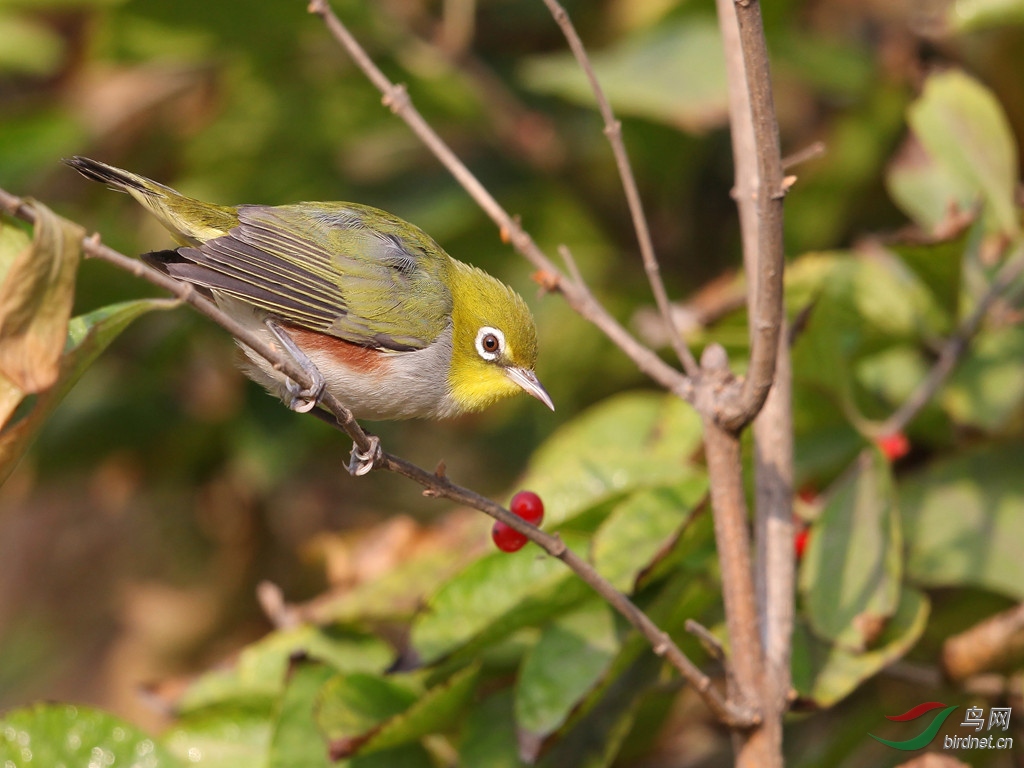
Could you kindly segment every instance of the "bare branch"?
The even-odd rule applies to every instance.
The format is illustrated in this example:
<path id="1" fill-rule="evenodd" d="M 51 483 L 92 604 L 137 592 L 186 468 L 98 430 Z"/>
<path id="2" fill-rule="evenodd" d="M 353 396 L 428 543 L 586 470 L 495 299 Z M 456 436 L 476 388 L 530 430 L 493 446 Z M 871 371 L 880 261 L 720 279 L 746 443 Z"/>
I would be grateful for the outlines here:
<path id="1" fill-rule="evenodd" d="M 598 574 L 594 568 L 566 547 L 562 540 L 531 525 L 501 506 L 471 490 L 452 483 L 442 471 L 430 472 L 401 458 L 385 452 L 377 465 L 415 481 L 429 491 L 432 497 L 443 497 L 477 509 L 519 531 L 549 554 L 560 559 L 578 576 L 618 611 L 650 642 L 655 653 L 665 658 L 695 688 L 712 711 L 726 724 L 735 727 L 748 727 L 756 722 L 756 715 L 747 707 L 727 700 L 704 673 L 680 650 L 676 644 L 624 595 Z M 267 345 L 230 318 L 213 303 L 196 292 L 192 286 L 178 281 L 101 243 L 97 234 L 83 239 L 82 248 L 87 256 L 98 258 L 167 290 L 205 315 L 302 386 L 311 385 L 302 369 L 283 351 Z M 348 410 L 329 392 L 325 392 L 321 402 L 334 416 L 334 421 L 313 410 L 318 417 L 344 431 L 364 451 L 370 447 L 369 438 Z M 33 224 L 36 217 L 31 205 L 0 188 L 0 208 L 25 221 Z"/>
<path id="2" fill-rule="evenodd" d="M 578 63 L 588 78 L 605 125 L 604 131 L 610 143 L 637 237 L 645 270 L 657 305 L 669 335 L 670 342 L 686 373 L 691 377 L 697 375 L 699 367 L 676 326 L 668 296 L 661 276 L 659 263 L 655 253 L 649 227 L 633 171 L 622 139 L 621 122 L 617 120 L 595 72 L 581 40 L 567 12 L 556 0 L 543 0 L 562 31 Z"/>
<path id="3" fill-rule="evenodd" d="M 717 0 L 719 23 L 725 47 L 736 184 L 734 192 L 740 215 L 745 265 L 748 273 L 751 341 L 750 363 L 741 391 L 721 399 L 716 420 L 726 428 L 736 431 L 750 422 L 763 405 L 773 381 L 782 320 L 784 254 L 783 250 L 782 205 L 787 186 L 783 175 L 778 128 L 771 89 L 769 63 L 759 3 L 753 0 L 735 3 L 731 0 Z"/>
<path id="4" fill-rule="evenodd" d="M 747 507 L 742 479 L 742 464 L 739 435 L 718 425 L 711 414 L 704 414 L 705 451 L 709 476 L 716 544 L 719 556 L 726 621 L 731 652 L 730 698 L 759 709 L 763 676 L 763 653 L 752 573 Z M 714 344 L 706 348 L 702 356 L 702 369 L 711 380 L 728 375 L 723 350 Z"/>
<path id="5" fill-rule="evenodd" d="M 583 287 L 566 278 L 536 244 L 515 218 L 508 214 L 414 107 L 404 86 L 392 83 L 374 63 L 330 7 L 326 0 L 311 0 L 308 11 L 321 17 L 330 32 L 383 96 L 383 103 L 407 124 L 414 133 L 438 159 L 507 237 L 514 248 L 538 269 L 556 278 L 560 292 L 575 311 L 598 327 L 647 375 L 661 386 L 688 401 L 693 400 L 693 384 L 691 379 L 666 363 L 656 354 L 637 340 Z"/>
<path id="6" fill-rule="evenodd" d="M 747 300 L 751 349 L 749 367 L 741 390 L 720 399 L 718 423 L 735 433 L 757 415 L 754 427 L 756 526 L 756 578 L 751 585 L 737 572 L 734 589 L 756 588 L 755 638 L 750 637 L 747 599 L 728 611 L 743 610 L 733 621 L 745 634 L 734 637 L 732 625 L 729 630 L 735 657 L 756 655 L 756 668 L 735 669 L 739 685 L 745 685 L 763 717 L 764 727 L 737 740 L 737 765 L 769 768 L 782 765 L 782 717 L 788 705 L 794 577 L 792 517 L 792 433 L 791 376 L 784 326 L 782 200 L 789 183 L 783 177 L 778 130 L 773 107 L 766 46 L 758 1 L 717 0 L 718 17 L 726 58 L 735 179 L 734 193 L 740 218 L 744 265 L 748 284 Z M 744 507 L 739 514 L 730 508 L 744 503 L 737 450 L 734 469 L 725 461 L 716 462 L 719 471 L 712 475 L 712 445 L 724 452 L 730 440 L 720 435 L 708 443 L 708 462 L 712 485 L 725 484 L 739 499 L 716 513 L 716 524 L 721 513 L 746 520 Z M 716 529 L 725 584 L 724 538 Z"/>
<path id="7" fill-rule="evenodd" d="M 778 727 L 777 737 L 780 744 L 782 717 L 787 708 L 790 689 L 790 659 L 795 605 L 795 568 L 793 506 L 793 445 L 792 374 L 788 336 L 785 323 L 780 337 L 775 381 L 763 408 L 753 423 L 755 480 L 755 582 L 767 677 L 762 705 L 766 727 Z"/>

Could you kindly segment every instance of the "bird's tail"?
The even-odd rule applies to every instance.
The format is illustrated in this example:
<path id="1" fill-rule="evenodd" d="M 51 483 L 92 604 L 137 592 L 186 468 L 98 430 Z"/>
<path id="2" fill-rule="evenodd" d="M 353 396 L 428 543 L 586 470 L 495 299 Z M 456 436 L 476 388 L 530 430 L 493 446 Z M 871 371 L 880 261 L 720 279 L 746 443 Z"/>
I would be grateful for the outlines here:
<path id="1" fill-rule="evenodd" d="M 119 190 L 134 194 L 140 194 L 150 196 L 160 196 L 175 195 L 179 194 L 170 188 L 144 177 L 83 156 L 74 156 L 70 158 L 65 158 L 63 162 L 81 173 L 85 177 L 95 181 L 108 184 Z"/>
<path id="2" fill-rule="evenodd" d="M 113 188 L 128 193 L 159 220 L 182 244 L 194 245 L 224 234 L 237 224 L 237 216 L 234 208 L 209 204 L 181 195 L 176 190 L 147 178 L 83 156 L 74 156 L 63 160 L 66 164 L 80 172 L 84 177 L 109 185 Z"/>

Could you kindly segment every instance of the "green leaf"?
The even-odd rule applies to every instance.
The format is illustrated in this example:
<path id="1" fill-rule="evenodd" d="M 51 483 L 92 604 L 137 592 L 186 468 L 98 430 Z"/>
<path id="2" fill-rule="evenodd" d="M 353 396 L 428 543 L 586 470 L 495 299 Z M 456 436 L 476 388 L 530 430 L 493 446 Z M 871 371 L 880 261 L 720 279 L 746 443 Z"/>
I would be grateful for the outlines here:
<path id="1" fill-rule="evenodd" d="M 871 645 L 897 607 L 900 593 L 901 567 L 901 534 L 889 464 L 879 450 L 869 449 L 863 452 L 849 472 L 836 483 L 818 520 L 812 527 L 807 550 L 800 573 L 800 587 L 804 598 L 809 624 L 818 634 L 852 651 L 862 651 Z"/>
<path id="2" fill-rule="evenodd" d="M 663 25 L 591 54 L 593 67 L 610 102 L 617 113 L 644 117 L 692 131 L 702 131 L 723 124 L 727 118 L 728 100 L 724 57 L 717 24 L 713 18 L 700 16 L 686 18 Z M 542 92 L 557 94 L 587 107 L 596 104 L 588 80 L 570 53 L 530 58 L 521 69 L 521 76 L 528 87 Z"/>
<path id="3" fill-rule="evenodd" d="M 912 588 L 904 586 L 901 591 L 897 610 L 885 628 L 872 650 L 859 653 L 821 639 L 801 621 L 797 622 L 793 638 L 793 684 L 802 696 L 811 699 L 823 708 L 830 707 L 854 691 L 862 682 L 907 653 L 923 634 L 929 613 L 929 602 L 927 596 Z"/>
<path id="4" fill-rule="evenodd" d="M 40 394 L 32 401 L 28 401 L 0 433 L 0 483 L 6 480 L 38 430 L 78 379 L 112 341 L 136 318 L 150 311 L 177 307 L 177 302 L 161 299 L 143 299 L 111 305 L 72 319 L 68 325 L 67 340 L 60 363 L 59 375 L 56 384 Z M 23 394 L 10 382 L 0 376 L 0 403 L 21 403 Z"/>
<path id="5" fill-rule="evenodd" d="M 970 181 L 962 178 L 928 152 L 917 137 L 910 133 L 887 167 L 885 178 L 886 188 L 893 202 L 924 231 L 937 236 L 955 225 L 957 218 L 973 208 L 978 195 L 976 186 Z"/>
<path id="6" fill-rule="evenodd" d="M 373 734 L 360 753 L 365 754 L 391 749 L 417 741 L 425 736 L 450 729 L 457 723 L 462 712 L 474 694 L 479 677 L 480 666 L 478 662 L 461 670 L 442 683 L 429 688 L 409 709 L 383 723 L 379 729 Z"/>
<path id="7" fill-rule="evenodd" d="M 902 342 L 915 342 L 943 331 L 949 327 L 949 316 L 944 316 L 928 289 L 897 260 L 880 258 L 871 259 L 843 257 L 839 254 L 817 254 L 797 260 L 794 293 L 817 293 L 806 326 L 794 345 L 793 354 L 794 377 L 797 383 L 830 392 L 834 398 L 849 403 L 853 401 L 853 366 L 862 355 L 879 351 Z"/>
<path id="8" fill-rule="evenodd" d="M 596 532 L 592 545 L 592 559 L 597 570 L 619 590 L 628 593 L 632 592 L 638 578 L 654 560 L 658 554 L 666 549 L 690 519 L 695 509 L 708 492 L 707 477 L 695 476 L 678 486 L 638 491 L 618 504 Z"/>
<path id="9" fill-rule="evenodd" d="M 957 237 L 929 242 L 902 242 L 892 243 L 888 246 L 918 277 L 930 290 L 938 305 L 946 314 L 950 321 L 954 321 L 958 318 L 961 287 L 962 262 L 968 247 L 968 231 L 964 230 Z"/>
<path id="10" fill-rule="evenodd" d="M 589 592 L 589 588 L 578 579 L 557 559 L 540 553 L 535 547 L 529 546 L 513 554 L 498 552 L 475 562 L 443 586 L 432 598 L 412 626 L 411 645 L 424 663 L 430 664 L 480 637 L 492 641 L 503 638 L 520 627 L 544 620 L 574 604 Z M 586 538 L 566 533 L 563 537 L 568 546 L 578 552 L 586 550 Z"/>
<path id="11" fill-rule="evenodd" d="M 1018 214 L 1014 196 L 1017 179 L 1017 148 L 1005 113 L 990 90 L 961 71 L 952 70 L 929 75 L 921 96 L 908 110 L 908 122 L 926 150 L 960 184 L 967 184 L 982 198 L 1000 230 L 1007 235 L 1015 236 L 1019 232 Z"/>
<path id="12" fill-rule="evenodd" d="M 181 718 L 162 738 L 164 745 L 187 765 L 198 765 L 204 768 L 259 768 L 265 765 L 272 732 L 272 718 L 273 701 L 251 697 L 243 703 L 216 705 L 193 711 Z"/>
<path id="13" fill-rule="evenodd" d="M 1024 465 L 1024 442 L 989 445 L 929 465 L 900 483 L 900 496 L 907 549 L 907 572 L 912 579 L 925 586 L 976 586 L 1020 600 L 1024 598 L 1024 560 L 1021 556 L 1021 544 L 1024 540 L 1024 486 L 1021 482 L 1021 469 Z"/>
<path id="14" fill-rule="evenodd" d="M 563 765 L 607 766 L 613 761 L 634 724 L 640 704 L 657 681 L 665 679 L 667 664 L 652 653 L 649 641 L 637 632 L 630 630 L 624 636 L 618 651 L 607 667 L 599 682 L 581 699 L 560 731 L 541 743 L 538 737 L 528 738 L 525 731 L 521 732 L 520 747 L 529 755 L 554 742 L 539 764 L 554 768 Z M 720 586 L 704 574 L 695 574 L 681 567 L 672 576 L 649 591 L 640 606 L 656 625 L 673 637 L 687 655 L 699 663 L 704 654 L 697 640 L 683 630 L 686 619 L 702 619 L 711 611 L 720 617 L 721 607 Z M 701 515 L 687 531 L 702 527 L 710 528 L 711 515 Z"/>
<path id="15" fill-rule="evenodd" d="M 992 432 L 1004 431 L 1011 425 L 1013 416 L 1019 411 L 1024 400 L 1024 379 L 1021 375 L 1021 362 L 1024 358 L 1024 326 L 1011 326 L 981 333 L 971 344 L 964 357 L 945 386 L 940 397 L 941 404 L 954 420 L 962 424 L 970 424 Z"/>
<path id="16" fill-rule="evenodd" d="M 650 393 L 627 393 L 606 400 L 562 427 L 535 452 L 522 486 L 534 490 L 545 502 L 548 525 L 558 525 L 597 504 L 637 488 L 669 485 L 702 472 L 687 462 L 701 444 L 702 434 L 699 418 L 691 407 L 675 396 Z"/>
<path id="17" fill-rule="evenodd" d="M 471 665 L 458 672 L 442 684 L 434 686 L 419 696 L 408 686 L 394 677 L 386 678 L 363 674 L 338 675 L 321 689 L 316 722 L 331 741 L 331 754 L 339 757 L 368 756 L 374 753 L 388 751 L 419 741 L 422 737 L 451 728 L 474 692 L 479 674 L 479 665 Z"/>
<path id="18" fill-rule="evenodd" d="M 613 763 L 626 738 L 633 728 L 642 698 L 659 676 L 663 666 L 662 660 L 650 653 L 643 653 L 621 670 L 599 698 L 585 712 L 581 717 L 573 722 L 536 764 L 544 768 L 559 768 L 570 765 L 576 768 L 606 768 Z M 538 745 L 528 745 L 535 752 Z"/>
<path id="19" fill-rule="evenodd" d="M 466 719 L 459 744 L 459 764 L 466 766 L 486 766 L 490 768 L 525 768 L 526 764 L 518 758 L 518 745 L 514 715 L 513 693 L 511 689 L 504 689 L 488 697 L 472 708 Z"/>
<path id="20" fill-rule="evenodd" d="M 337 673 L 335 669 L 323 663 L 305 661 L 294 664 L 275 721 L 271 738 L 267 762 L 268 768 L 331 768 L 327 742 L 314 719 L 314 705 L 323 686 Z"/>
<path id="21" fill-rule="evenodd" d="M 140 768 L 181 768 L 182 764 L 160 745 L 133 726 L 114 716 L 92 708 L 60 704 L 39 704 L 7 712 L 0 721 L 0 764 L 8 768 L 51 768 L 93 765 L 105 766 L 122 765 Z"/>
<path id="22" fill-rule="evenodd" d="M 316 720 L 319 727 L 330 741 L 332 754 L 345 757 L 356 754 L 386 720 L 407 711 L 417 701 L 417 692 L 396 679 L 363 673 L 345 673 L 337 675 L 321 688 L 316 710 Z"/>
<path id="23" fill-rule="evenodd" d="M 561 727 L 582 698 L 602 677 L 619 647 L 614 616 L 608 605 L 602 601 L 592 600 L 585 605 L 557 619 L 544 628 L 538 641 L 524 659 L 516 684 L 515 714 L 519 727 L 528 733 L 530 738 L 543 738 Z"/>
<path id="24" fill-rule="evenodd" d="M 276 631 L 245 648 L 231 668 L 209 672 L 192 684 L 179 702 L 179 710 L 183 712 L 217 703 L 241 699 L 254 695 L 275 697 L 283 691 L 290 658 L 299 653 L 330 664 L 336 671 L 382 671 L 390 664 L 394 654 L 391 647 L 377 637 L 339 628 L 302 625 L 297 627 Z"/>

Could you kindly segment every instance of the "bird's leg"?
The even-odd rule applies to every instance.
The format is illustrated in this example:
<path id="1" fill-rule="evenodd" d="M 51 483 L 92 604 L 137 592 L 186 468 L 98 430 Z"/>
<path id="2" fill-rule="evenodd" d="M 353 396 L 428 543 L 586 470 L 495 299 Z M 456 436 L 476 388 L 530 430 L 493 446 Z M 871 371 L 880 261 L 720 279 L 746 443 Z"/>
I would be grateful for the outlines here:
<path id="1" fill-rule="evenodd" d="M 370 472 L 383 455 L 380 439 L 375 435 L 367 433 L 370 443 L 369 449 L 365 451 L 360 451 L 358 446 L 354 445 L 350 456 L 350 460 L 347 468 L 350 474 L 354 476 L 361 476 Z"/>
<path id="2" fill-rule="evenodd" d="M 264 322 L 276 339 L 313 382 L 309 388 L 303 389 L 290 378 L 285 378 L 285 386 L 290 399 L 287 405 L 291 410 L 301 413 L 305 413 L 313 409 L 317 404 L 324 391 L 326 384 L 324 377 L 319 370 L 299 347 L 295 343 L 284 328 L 271 318 L 267 318 Z"/>
<path id="3" fill-rule="evenodd" d="M 353 445 L 349 463 L 347 467 L 348 472 L 354 476 L 360 476 L 369 473 L 383 456 L 381 441 L 376 435 L 366 432 L 370 445 L 367 451 L 360 451 L 357 446 Z M 315 409 L 311 414 L 322 421 L 336 428 L 340 425 L 334 414 L 322 409 Z"/>

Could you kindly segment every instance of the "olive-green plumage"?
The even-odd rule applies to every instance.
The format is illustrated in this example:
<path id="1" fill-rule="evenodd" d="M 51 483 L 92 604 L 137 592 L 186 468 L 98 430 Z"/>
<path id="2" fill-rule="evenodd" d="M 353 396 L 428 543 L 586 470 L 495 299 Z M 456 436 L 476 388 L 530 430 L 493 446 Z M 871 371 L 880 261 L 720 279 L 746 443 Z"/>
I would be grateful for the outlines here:
<path id="1" fill-rule="evenodd" d="M 65 161 L 86 176 L 127 192 L 160 220 L 182 247 L 142 257 L 172 276 L 205 289 L 226 312 L 264 333 L 268 319 L 282 326 L 323 375 L 330 390 L 358 416 L 372 418 L 444 417 L 481 408 L 523 389 L 553 407 L 533 373 L 537 352 L 535 325 L 526 304 L 513 290 L 483 271 L 453 259 L 420 229 L 384 211 L 354 203 L 310 202 L 272 207 L 259 205 L 221 206 L 194 200 L 156 182 L 87 158 L 76 157 Z M 284 379 L 248 350 L 250 376 L 281 395 Z"/>

